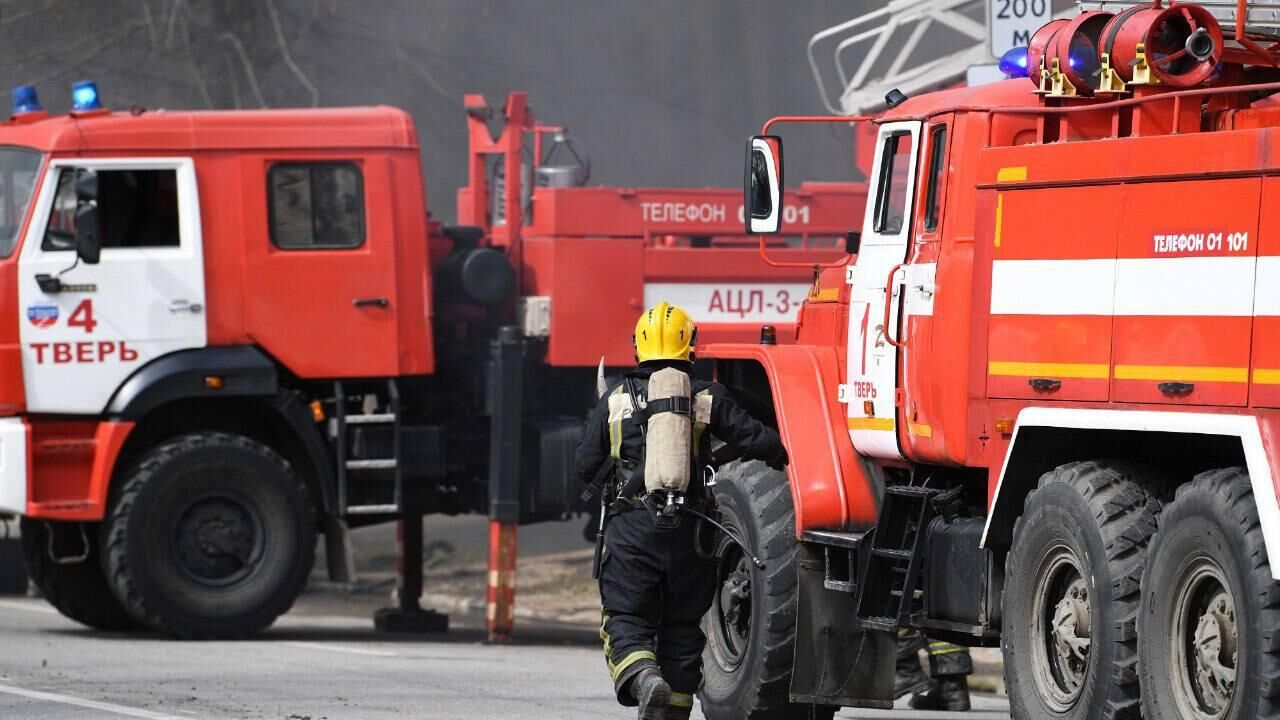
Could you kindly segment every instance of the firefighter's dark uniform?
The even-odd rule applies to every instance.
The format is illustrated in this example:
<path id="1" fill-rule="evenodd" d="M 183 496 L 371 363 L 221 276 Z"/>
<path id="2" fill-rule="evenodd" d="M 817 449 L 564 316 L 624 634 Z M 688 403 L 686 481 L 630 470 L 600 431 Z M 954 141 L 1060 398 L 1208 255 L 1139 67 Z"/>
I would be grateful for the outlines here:
<path id="1" fill-rule="evenodd" d="M 614 504 L 607 531 L 599 584 L 603 609 L 601 633 L 607 662 L 619 702 L 625 706 L 636 706 L 628 685 L 643 669 L 657 667 L 672 690 L 670 706 L 689 709 L 701 680 L 701 655 L 706 641 L 699 622 L 713 601 L 716 588 L 714 564 L 698 555 L 695 548 L 695 517 L 685 514 L 676 529 L 659 529 L 650 515 L 635 498 L 644 493 L 642 478 L 636 492 Z M 710 435 L 742 451 L 744 459 L 758 459 L 777 464 L 785 457 L 777 432 L 748 415 L 722 385 L 694 379 L 691 384 L 694 399 L 694 461 L 687 499 L 695 505 L 706 498 L 700 469 L 710 463 Z M 634 472 L 643 477 L 644 438 L 638 420 L 630 416 L 630 401 L 626 389 L 619 385 L 606 394 L 591 413 L 576 455 L 576 471 L 582 482 L 589 482 L 610 455 L 618 460 L 620 478 Z M 690 362 L 644 362 L 636 369 L 636 390 L 643 403 L 649 374 L 664 366 L 690 370 Z"/>
<path id="2" fill-rule="evenodd" d="M 969 648 L 948 642 L 930 638 L 918 631 L 900 629 L 898 635 L 895 692 L 896 697 L 913 693 L 912 708 L 961 711 L 971 709 L 966 678 L 974 672 Z M 929 659 L 929 674 L 927 678 L 922 672 L 917 652 L 925 648 Z"/>

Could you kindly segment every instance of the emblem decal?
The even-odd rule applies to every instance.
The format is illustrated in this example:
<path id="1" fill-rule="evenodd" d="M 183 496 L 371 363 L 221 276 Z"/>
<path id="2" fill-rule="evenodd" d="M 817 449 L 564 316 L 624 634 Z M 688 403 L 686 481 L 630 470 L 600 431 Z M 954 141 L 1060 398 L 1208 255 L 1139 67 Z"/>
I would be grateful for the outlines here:
<path id="1" fill-rule="evenodd" d="M 39 328 L 45 328 L 53 326 L 59 318 L 59 308 L 54 305 L 36 305 L 27 308 L 27 316 L 32 325 Z"/>

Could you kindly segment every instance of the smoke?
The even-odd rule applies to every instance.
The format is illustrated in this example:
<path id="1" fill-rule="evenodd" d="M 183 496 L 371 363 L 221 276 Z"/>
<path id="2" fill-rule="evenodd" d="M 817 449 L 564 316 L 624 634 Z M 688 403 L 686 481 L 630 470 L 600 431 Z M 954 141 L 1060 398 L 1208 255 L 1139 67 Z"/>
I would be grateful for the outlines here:
<path id="1" fill-rule="evenodd" d="M 0 0 L 0 66 L 10 86 L 34 82 L 51 112 L 66 110 L 72 80 L 94 78 L 111 108 L 243 108 L 390 104 L 409 110 L 418 126 L 432 212 L 447 221 L 454 217 L 454 192 L 466 181 L 463 92 L 483 92 L 496 105 L 509 90 L 527 90 L 541 121 L 568 126 L 592 155 L 594 183 L 628 186 L 738 186 L 745 140 L 770 114 L 822 112 L 805 56 L 805 43 L 813 32 L 854 15 L 872 4 L 793 0 L 783 3 L 665 0 L 639 2 L 431 0 Z M 788 180 L 853 178 L 851 151 L 846 135 L 828 128 L 788 131 Z"/>

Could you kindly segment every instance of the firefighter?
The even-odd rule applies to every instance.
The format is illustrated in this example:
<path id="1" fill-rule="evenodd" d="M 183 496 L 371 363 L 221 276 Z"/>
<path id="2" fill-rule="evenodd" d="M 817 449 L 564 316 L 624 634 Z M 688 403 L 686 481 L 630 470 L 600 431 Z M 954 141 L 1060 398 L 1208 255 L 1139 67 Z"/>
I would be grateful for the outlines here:
<path id="1" fill-rule="evenodd" d="M 710 513 L 703 471 L 711 462 L 709 434 L 739 451 L 743 459 L 758 459 L 780 468 L 786 457 L 777 432 L 749 416 L 721 384 L 686 378 L 690 400 L 666 404 L 668 411 L 689 413 L 689 443 L 663 439 L 651 419 L 661 400 L 648 401 L 648 380 L 668 367 L 691 376 L 696 330 L 689 314 L 663 301 L 640 315 L 633 337 L 637 366 L 620 384 L 605 394 L 589 416 L 576 456 L 576 470 L 583 482 L 597 481 L 602 468 L 614 467 L 613 479 L 606 487 L 605 529 L 601 532 L 599 579 L 603 616 L 600 634 L 618 703 L 637 708 L 640 719 L 688 719 L 701 678 L 701 657 L 706 641 L 699 622 L 710 607 L 716 590 L 714 562 L 699 554 L 694 544 L 699 522 L 691 513 L 678 509 L 672 493 L 646 489 L 645 456 L 685 452 L 689 477 L 678 507 Z"/>
<path id="2" fill-rule="evenodd" d="M 972 661 L 968 648 L 950 643 L 929 638 L 916 630 L 899 629 L 895 681 L 895 700 L 911 693 L 910 708 L 925 710 L 968 711 L 971 706 L 967 678 L 973 672 Z M 929 659 L 930 671 L 929 676 L 924 675 L 918 655 L 919 649 L 926 649 Z"/>

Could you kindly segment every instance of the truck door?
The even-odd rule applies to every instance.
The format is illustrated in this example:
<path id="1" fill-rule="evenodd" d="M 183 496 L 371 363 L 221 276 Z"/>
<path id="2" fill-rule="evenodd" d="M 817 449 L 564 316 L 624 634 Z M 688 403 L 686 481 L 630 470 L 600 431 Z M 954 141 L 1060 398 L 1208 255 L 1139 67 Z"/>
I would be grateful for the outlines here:
<path id="1" fill-rule="evenodd" d="M 911 217 L 915 228 L 907 265 L 896 279 L 905 285 L 901 329 L 904 345 L 901 358 L 900 383 L 903 400 L 899 408 L 899 439 L 911 457 L 936 459 L 939 455 L 933 451 L 934 431 L 943 402 L 942 391 L 956 381 L 945 376 L 946 369 L 957 366 L 946 358 L 949 337 L 942 335 L 940 351 L 935 351 L 942 321 L 934 322 L 934 306 L 938 288 L 936 279 L 943 257 L 941 252 L 944 203 L 948 174 L 951 115 L 932 118 L 925 128 L 921 150 L 922 186 L 918 191 L 920 207 Z"/>
<path id="2" fill-rule="evenodd" d="M 28 410 L 34 413 L 99 414 L 122 381 L 148 362 L 168 353 L 206 345 L 205 288 L 199 203 L 194 163 L 190 158 L 96 160 L 70 159 L 50 162 L 19 261 L 19 304 L 23 370 Z M 97 171 L 98 183 L 97 205 L 101 256 L 98 264 L 79 263 L 74 247 L 77 200 L 75 185 L 77 174 L 85 170 Z M 40 275 L 57 276 L 63 287 L 41 287 Z"/>
<path id="3" fill-rule="evenodd" d="M 856 265 L 848 270 L 852 289 L 849 320 L 848 380 L 841 397 L 848 405 L 848 427 L 853 444 L 861 455 L 895 459 L 901 457 L 896 430 L 896 399 L 899 335 L 900 288 L 904 287 L 901 279 L 891 279 L 904 271 L 909 243 L 921 123 L 914 120 L 882 124 L 879 128 L 870 189 L 862 233 L 862 241 Z"/>
<path id="4" fill-rule="evenodd" d="M 399 374 L 402 355 L 412 351 L 399 345 L 399 313 L 403 310 L 397 292 L 397 228 L 406 212 L 387 157 L 339 157 L 306 159 L 247 158 L 244 163 L 251 188 L 265 179 L 265 191 L 250 194 L 245 253 L 246 323 L 250 333 L 273 357 L 302 378 L 390 377 Z"/>

